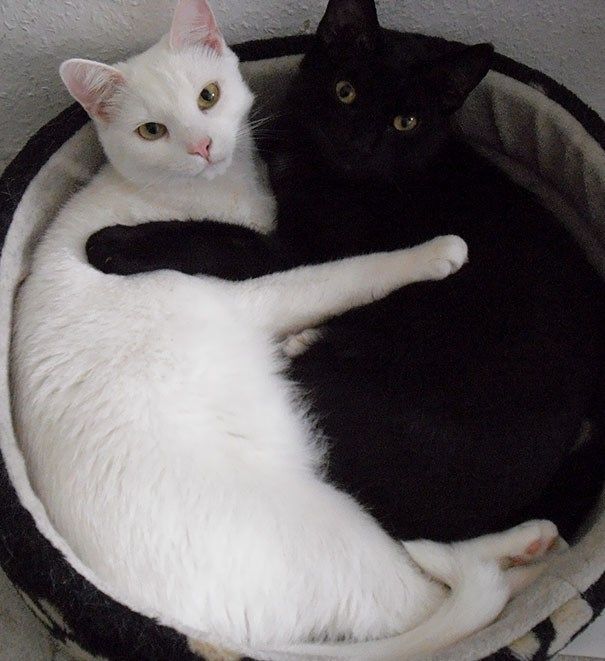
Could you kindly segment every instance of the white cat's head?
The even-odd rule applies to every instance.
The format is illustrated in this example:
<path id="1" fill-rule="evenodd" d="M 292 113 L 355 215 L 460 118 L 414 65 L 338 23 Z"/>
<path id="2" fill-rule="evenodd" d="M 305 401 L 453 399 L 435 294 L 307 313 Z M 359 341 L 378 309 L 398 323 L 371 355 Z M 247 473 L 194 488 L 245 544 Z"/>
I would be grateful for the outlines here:
<path id="1" fill-rule="evenodd" d="M 193 177 L 202 175 L 210 179 L 226 171 L 232 160 L 238 136 L 247 119 L 253 98 L 239 71 L 237 57 L 226 45 L 206 0 L 181 0 L 176 8 L 170 34 L 153 47 L 128 61 L 111 66 L 87 60 L 73 59 L 63 63 L 59 72 L 67 88 L 95 122 L 100 140 L 107 156 L 115 168 L 125 177 L 139 184 L 149 185 L 175 177 Z"/>

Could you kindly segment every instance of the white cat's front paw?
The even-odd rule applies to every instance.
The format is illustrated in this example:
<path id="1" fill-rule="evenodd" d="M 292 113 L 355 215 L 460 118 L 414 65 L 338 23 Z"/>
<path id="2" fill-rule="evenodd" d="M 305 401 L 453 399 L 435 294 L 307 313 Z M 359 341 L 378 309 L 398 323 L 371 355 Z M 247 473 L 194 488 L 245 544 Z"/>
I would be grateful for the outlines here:
<path id="1" fill-rule="evenodd" d="M 468 247 L 465 241 L 457 235 L 447 235 L 438 237 L 424 244 L 429 253 L 427 266 L 429 270 L 429 278 L 437 280 L 442 279 L 458 271 L 468 260 Z"/>

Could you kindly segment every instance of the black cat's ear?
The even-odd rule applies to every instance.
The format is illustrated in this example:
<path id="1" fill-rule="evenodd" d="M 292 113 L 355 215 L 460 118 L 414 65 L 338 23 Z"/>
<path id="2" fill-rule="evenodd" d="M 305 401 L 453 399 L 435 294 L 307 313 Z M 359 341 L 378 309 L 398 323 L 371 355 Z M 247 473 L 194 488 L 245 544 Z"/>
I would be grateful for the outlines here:
<path id="1" fill-rule="evenodd" d="M 432 77 L 436 86 L 436 92 L 444 107 L 449 112 L 454 112 L 462 106 L 468 96 L 486 75 L 490 68 L 493 59 L 494 47 L 488 43 L 484 43 L 465 48 L 460 51 L 444 56 L 434 67 Z"/>
<path id="2" fill-rule="evenodd" d="M 317 35 L 321 43 L 333 54 L 342 54 L 346 56 L 376 50 L 380 37 L 380 29 L 374 0 L 329 0 L 326 11 L 318 27 Z"/>

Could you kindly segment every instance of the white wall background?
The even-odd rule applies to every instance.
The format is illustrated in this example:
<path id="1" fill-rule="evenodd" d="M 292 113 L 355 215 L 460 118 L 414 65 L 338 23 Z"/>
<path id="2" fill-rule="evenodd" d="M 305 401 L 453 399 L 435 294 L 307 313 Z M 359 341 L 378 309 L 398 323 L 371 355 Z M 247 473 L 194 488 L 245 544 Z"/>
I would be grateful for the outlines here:
<path id="1" fill-rule="evenodd" d="M 111 62 L 143 49 L 168 29 L 173 0 L 0 0 L 0 171 L 23 145 L 30 135 L 69 103 L 68 95 L 62 88 L 57 71 L 62 60 L 76 55 Z M 503 53 L 544 71 L 571 89 L 603 116 L 605 112 L 605 0 L 378 0 L 381 21 L 385 26 L 434 34 L 470 42 L 489 40 Z M 228 42 L 314 31 L 328 0 L 213 0 L 213 5 Z"/>

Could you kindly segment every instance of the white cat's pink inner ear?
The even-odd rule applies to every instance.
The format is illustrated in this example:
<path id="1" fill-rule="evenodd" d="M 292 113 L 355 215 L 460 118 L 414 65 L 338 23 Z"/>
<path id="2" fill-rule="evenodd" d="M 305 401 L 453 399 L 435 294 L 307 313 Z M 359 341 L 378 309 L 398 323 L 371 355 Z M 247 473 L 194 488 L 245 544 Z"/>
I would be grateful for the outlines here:
<path id="1" fill-rule="evenodd" d="M 72 59 L 62 63 L 60 70 L 60 75 L 69 92 L 83 107 L 91 118 L 107 121 L 111 120 L 112 102 L 113 98 L 118 89 L 124 85 L 126 81 L 122 73 L 113 67 L 97 62 L 80 59 Z"/>
<path id="2" fill-rule="evenodd" d="M 180 0 L 174 14 L 170 36 L 170 46 L 176 50 L 194 46 L 205 46 L 221 54 L 225 43 L 211 8 L 206 0 Z"/>

